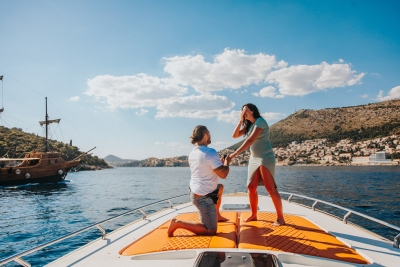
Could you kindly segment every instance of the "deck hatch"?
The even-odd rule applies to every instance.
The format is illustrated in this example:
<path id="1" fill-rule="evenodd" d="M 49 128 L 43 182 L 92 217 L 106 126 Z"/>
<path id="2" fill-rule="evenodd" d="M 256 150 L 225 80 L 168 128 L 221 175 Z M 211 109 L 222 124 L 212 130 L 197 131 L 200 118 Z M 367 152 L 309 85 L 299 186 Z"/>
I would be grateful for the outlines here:
<path id="1" fill-rule="evenodd" d="M 272 254 L 264 253 L 257 253 L 235 252 L 224 252 L 209 251 L 200 253 L 195 263 L 194 267 L 203 267 L 218 266 L 222 267 L 227 266 L 232 266 L 255 267 L 266 267 L 264 266 L 273 267 L 280 267 L 279 262 L 276 256 Z"/>
<path id="2" fill-rule="evenodd" d="M 226 204 L 222 205 L 222 210 L 250 210 L 250 205 L 248 204 Z M 259 210 L 259 207 L 256 208 Z"/>

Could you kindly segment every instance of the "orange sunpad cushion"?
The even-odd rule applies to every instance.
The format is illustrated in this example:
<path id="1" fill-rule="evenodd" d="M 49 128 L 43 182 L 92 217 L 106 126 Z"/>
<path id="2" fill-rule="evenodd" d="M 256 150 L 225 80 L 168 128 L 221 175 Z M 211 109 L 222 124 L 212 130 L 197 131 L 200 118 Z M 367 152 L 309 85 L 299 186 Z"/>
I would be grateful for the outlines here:
<path id="1" fill-rule="evenodd" d="M 243 222 L 243 219 L 248 217 L 251 213 L 246 212 L 241 214 L 239 237 L 239 248 L 254 249 L 262 249 L 288 252 L 293 253 L 310 255 L 359 264 L 368 264 L 370 263 L 357 253 L 354 249 L 350 248 L 328 233 L 309 221 L 302 217 L 293 215 L 284 215 L 286 225 L 277 227 L 270 226 L 276 219 L 276 214 L 268 212 L 258 212 L 257 217 L 258 221 L 247 222 Z"/>
<path id="2" fill-rule="evenodd" d="M 174 233 L 173 237 L 167 237 L 167 231 L 170 221 L 168 221 L 151 232 L 130 244 L 121 250 L 119 253 L 125 256 L 129 256 L 162 251 L 183 249 L 206 248 L 236 248 L 238 214 L 235 212 L 221 212 L 221 216 L 228 218 L 228 222 L 218 222 L 217 233 L 215 236 L 198 236 L 187 230 L 183 229 L 177 229 Z M 181 214 L 175 217 L 181 221 L 182 220 L 200 221 L 197 212 Z"/>

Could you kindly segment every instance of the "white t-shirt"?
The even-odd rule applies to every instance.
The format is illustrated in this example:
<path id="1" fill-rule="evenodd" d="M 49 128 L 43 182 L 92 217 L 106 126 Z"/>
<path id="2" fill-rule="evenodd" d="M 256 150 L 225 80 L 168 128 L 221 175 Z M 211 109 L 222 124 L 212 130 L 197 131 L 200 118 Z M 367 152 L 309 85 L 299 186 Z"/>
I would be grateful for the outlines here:
<path id="1" fill-rule="evenodd" d="M 190 167 L 191 173 L 190 188 L 193 193 L 203 196 L 209 194 L 217 188 L 218 182 L 218 176 L 213 170 L 223 165 L 219 156 L 215 149 L 204 146 L 196 146 L 191 152 L 189 156 L 188 160 Z"/>

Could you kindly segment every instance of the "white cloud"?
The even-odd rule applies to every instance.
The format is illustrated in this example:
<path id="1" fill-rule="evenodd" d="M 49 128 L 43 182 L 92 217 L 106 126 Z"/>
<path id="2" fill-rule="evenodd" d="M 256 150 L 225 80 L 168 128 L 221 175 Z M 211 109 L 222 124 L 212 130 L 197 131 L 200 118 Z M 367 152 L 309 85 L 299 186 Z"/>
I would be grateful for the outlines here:
<path id="1" fill-rule="evenodd" d="M 285 114 L 273 112 L 264 112 L 266 113 L 262 113 L 261 116 L 267 121 L 274 120 L 278 120 L 280 118 L 285 116 Z"/>
<path id="2" fill-rule="evenodd" d="M 261 97 L 269 97 L 273 98 L 276 94 L 276 89 L 272 86 L 268 86 L 263 88 L 262 88 L 259 93 Z"/>
<path id="3" fill-rule="evenodd" d="M 395 86 L 397 87 L 392 88 L 389 92 L 387 96 L 383 96 L 383 92 L 384 91 L 380 90 L 378 95 L 377 96 L 376 100 L 379 101 L 384 101 L 394 99 L 400 99 L 400 86 Z"/>
<path id="4" fill-rule="evenodd" d="M 225 96 L 209 95 L 204 95 L 196 96 L 192 95 L 192 96 L 183 97 L 175 99 L 168 100 L 161 103 L 157 106 L 158 111 L 156 116 L 157 118 L 172 117 L 202 118 L 201 119 L 211 118 L 217 116 L 223 112 L 229 110 L 234 107 L 235 104 L 229 100 Z"/>
<path id="5" fill-rule="evenodd" d="M 213 95 L 213 91 L 242 89 L 235 93 L 248 93 L 246 86 L 253 85 L 260 85 L 261 90 L 252 94 L 258 97 L 282 98 L 288 95 L 299 96 L 338 87 L 350 86 L 360 83 L 365 73 L 357 74 L 350 64 L 345 64 L 343 60 L 339 59 L 340 64 L 329 64 L 325 62 L 315 65 L 302 65 L 290 66 L 284 61 L 277 61 L 275 56 L 261 53 L 255 54 L 248 54 L 243 50 L 227 49 L 216 55 L 212 62 L 206 62 L 202 55 L 192 55 L 163 58 L 165 63 L 164 70 L 168 77 L 162 78 L 141 73 L 129 76 L 99 75 L 87 81 L 88 88 L 84 94 L 91 96 L 109 110 L 124 108 L 141 109 L 135 113 L 142 116 L 147 113 L 149 108 L 157 108 L 156 118 L 175 117 L 198 118 L 210 118 L 215 117 L 219 120 L 230 122 L 237 120 L 232 118 L 234 103 L 224 96 Z M 199 95 L 189 94 L 188 86 L 197 91 Z M 77 96 L 69 98 L 72 102 L 81 99 Z"/>
<path id="6" fill-rule="evenodd" d="M 78 96 L 72 96 L 74 97 L 70 97 L 69 100 L 72 101 L 79 101 L 81 98 Z"/>
<path id="7" fill-rule="evenodd" d="M 140 112 L 135 112 L 135 114 L 139 115 L 143 115 L 149 112 L 147 111 L 149 110 L 144 109 L 140 109 Z"/>
<path id="8" fill-rule="evenodd" d="M 234 110 L 229 113 L 221 114 L 220 113 L 217 117 L 217 120 L 229 123 L 236 124 L 238 123 L 240 119 L 239 117 L 241 112 L 239 111 L 234 111 Z"/>
<path id="9" fill-rule="evenodd" d="M 274 69 L 285 67 L 287 63 L 283 61 L 277 62 L 275 56 L 261 53 L 250 55 L 246 54 L 244 50 L 233 50 L 225 49 L 223 53 L 216 55 L 212 63 L 206 61 L 202 55 L 192 56 L 179 56 L 164 58 L 166 64 L 164 68 L 165 72 L 171 75 L 171 78 L 177 83 L 186 86 L 190 86 L 199 92 L 204 93 L 226 89 L 236 89 L 253 84 L 257 84 L 263 81 L 268 74 Z"/>
<path id="10" fill-rule="evenodd" d="M 268 86 L 263 88 L 258 92 L 252 93 L 254 96 L 259 97 L 263 97 L 278 98 L 282 98 L 285 96 L 283 95 L 278 95 L 276 92 L 276 88 L 272 86 Z"/>
<path id="11" fill-rule="evenodd" d="M 234 111 L 234 110 L 229 113 L 221 114 L 220 113 L 217 117 L 217 120 L 229 123 L 236 124 L 239 122 L 240 118 L 239 118 L 241 111 Z M 285 114 L 272 112 L 264 112 L 266 113 L 262 113 L 261 115 L 266 121 L 277 120 L 285 116 Z"/>
<path id="12" fill-rule="evenodd" d="M 164 145 L 164 143 L 162 142 L 156 142 L 155 145 Z"/>
<path id="13" fill-rule="evenodd" d="M 361 98 L 368 98 L 370 96 L 368 94 L 365 94 L 361 95 Z"/>
<path id="14" fill-rule="evenodd" d="M 321 91 L 331 88 L 341 87 L 354 85 L 361 82 L 361 79 L 366 73 L 356 74 L 356 71 L 352 70 L 349 64 L 330 64 L 323 62 L 318 65 L 299 65 L 282 68 L 274 71 L 269 74 L 266 80 L 266 82 L 277 84 L 281 95 L 289 95 L 300 96 L 309 94 L 314 92 Z"/>
<path id="15" fill-rule="evenodd" d="M 343 59 L 339 59 L 340 64 L 341 63 L 344 63 L 344 60 Z"/>
<path id="16" fill-rule="evenodd" d="M 107 75 L 101 75 L 87 81 L 88 88 L 85 94 L 93 97 L 97 100 L 105 100 L 106 104 L 109 109 L 122 108 L 129 108 L 152 107 L 156 106 L 161 102 L 176 97 L 181 96 L 187 93 L 187 89 L 174 83 L 171 79 L 165 78 L 160 78 L 141 73 L 133 76 L 121 76 L 119 77 Z"/>

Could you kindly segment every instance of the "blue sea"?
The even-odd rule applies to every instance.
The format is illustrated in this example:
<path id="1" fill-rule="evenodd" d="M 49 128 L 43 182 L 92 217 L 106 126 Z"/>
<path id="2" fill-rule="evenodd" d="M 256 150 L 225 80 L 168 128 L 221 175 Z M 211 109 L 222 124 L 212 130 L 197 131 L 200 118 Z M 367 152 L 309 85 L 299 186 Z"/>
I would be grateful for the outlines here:
<path id="1" fill-rule="evenodd" d="M 0 187 L 0 260 L 63 236 L 103 220 L 159 200 L 187 193 L 190 176 L 190 168 L 142 168 L 134 167 L 69 173 L 65 181 L 55 184 L 37 184 L 9 187 Z M 318 166 L 308 167 L 292 167 L 277 167 L 276 180 L 279 191 L 300 194 L 330 202 L 368 215 L 400 227 L 400 167 L 368 166 L 357 167 L 339 166 L 322 167 Z M 94 229 L 82 234 L 68 239 L 22 258 L 35 266 L 43 266 L 59 257 L 100 236 L 100 230 Z M 225 185 L 225 192 L 244 191 L 247 174 L 247 167 L 232 167 L 227 180 L 219 180 Z M 398 232 L 368 221 L 352 214 L 349 220 L 391 240 Z M 117 228 L 128 222 L 141 218 L 142 215 L 138 212 L 103 225 L 107 232 Z M 339 217 L 347 213 L 318 203 L 317 208 L 327 211 Z M 304 201 L 295 197 L 293 201 L 312 206 L 312 201 Z M 184 197 L 179 200 L 180 203 L 189 201 L 189 197 Z M 264 188 L 259 187 L 260 194 L 267 194 Z M 5 266 L 20 266 L 15 263 L 10 263 Z M 281 194 L 286 200 L 288 195 Z"/>

